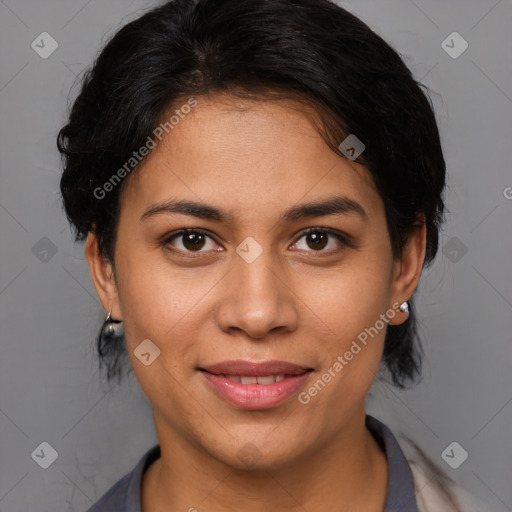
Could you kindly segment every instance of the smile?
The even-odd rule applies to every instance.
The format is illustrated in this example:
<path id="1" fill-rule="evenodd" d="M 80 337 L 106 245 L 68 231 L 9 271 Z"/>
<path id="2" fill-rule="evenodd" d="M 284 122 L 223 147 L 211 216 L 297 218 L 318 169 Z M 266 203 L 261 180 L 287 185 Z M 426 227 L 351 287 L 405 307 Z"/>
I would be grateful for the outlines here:
<path id="1" fill-rule="evenodd" d="M 282 381 L 286 376 L 282 374 L 278 375 L 256 376 L 225 375 L 219 375 L 228 379 L 233 382 L 244 384 L 255 384 L 266 385 L 271 384 Z"/>

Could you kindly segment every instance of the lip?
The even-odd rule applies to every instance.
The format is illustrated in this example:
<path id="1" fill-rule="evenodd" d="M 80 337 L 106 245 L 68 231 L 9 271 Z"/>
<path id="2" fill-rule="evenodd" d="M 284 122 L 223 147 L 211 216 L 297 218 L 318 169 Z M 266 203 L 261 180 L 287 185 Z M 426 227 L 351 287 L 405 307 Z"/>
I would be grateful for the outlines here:
<path id="1" fill-rule="evenodd" d="M 243 409 L 267 409 L 279 406 L 296 393 L 309 377 L 313 369 L 282 361 L 268 361 L 257 363 L 238 360 L 236 361 L 227 361 L 199 369 L 210 389 L 233 406 Z M 285 375 L 283 380 L 269 384 L 244 384 L 231 381 L 226 375 L 250 376 Z"/>

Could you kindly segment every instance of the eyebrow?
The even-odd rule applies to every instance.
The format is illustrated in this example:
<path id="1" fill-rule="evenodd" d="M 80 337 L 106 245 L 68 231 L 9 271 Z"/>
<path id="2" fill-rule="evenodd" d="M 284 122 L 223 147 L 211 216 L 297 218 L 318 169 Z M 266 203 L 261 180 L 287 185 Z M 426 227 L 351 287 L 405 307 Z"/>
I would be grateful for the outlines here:
<path id="1" fill-rule="evenodd" d="M 280 215 L 278 222 L 293 222 L 302 219 L 312 217 L 318 217 L 332 215 L 346 215 L 355 214 L 360 216 L 364 221 L 368 221 L 368 215 L 362 206 L 357 202 L 347 197 L 341 196 L 337 196 L 324 200 L 314 201 L 291 207 Z M 203 203 L 186 200 L 168 201 L 152 205 L 143 212 L 140 221 L 161 214 L 174 214 L 176 213 L 230 224 L 234 224 L 234 216 L 215 207 Z"/>

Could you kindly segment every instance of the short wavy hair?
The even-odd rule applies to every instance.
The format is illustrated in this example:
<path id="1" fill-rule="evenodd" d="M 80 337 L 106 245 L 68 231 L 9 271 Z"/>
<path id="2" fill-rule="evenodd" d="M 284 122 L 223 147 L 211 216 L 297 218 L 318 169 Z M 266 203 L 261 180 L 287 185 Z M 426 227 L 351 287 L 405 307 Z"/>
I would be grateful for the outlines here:
<path id="1" fill-rule="evenodd" d="M 399 257 L 409 235 L 424 222 L 426 226 L 426 252 L 424 265 L 428 265 L 436 256 L 444 210 L 445 164 L 433 107 L 428 88 L 416 81 L 398 53 L 356 16 L 328 0 L 173 0 L 154 8 L 124 26 L 108 41 L 82 79 L 79 93 L 70 107 L 69 118 L 58 134 L 57 144 L 64 164 L 60 187 L 66 214 L 75 231 L 75 241 L 83 241 L 91 230 L 96 234 L 101 254 L 109 259 L 113 266 L 120 200 L 126 179 L 101 200 L 93 193 L 143 145 L 165 113 L 188 97 L 222 92 L 243 98 L 270 99 L 293 98 L 311 106 L 319 116 L 318 132 L 333 151 L 343 156 L 338 144 L 349 134 L 355 134 L 367 147 L 357 159 L 371 174 L 385 206 L 386 220 L 394 257 Z M 420 377 L 423 352 L 417 330 L 417 320 L 411 299 L 410 317 L 401 325 L 387 325 L 380 377 L 390 377 L 393 384 L 401 388 Z M 101 365 L 106 365 L 108 380 L 122 375 L 126 345 L 122 334 L 106 339 L 101 329 L 96 341 Z"/>

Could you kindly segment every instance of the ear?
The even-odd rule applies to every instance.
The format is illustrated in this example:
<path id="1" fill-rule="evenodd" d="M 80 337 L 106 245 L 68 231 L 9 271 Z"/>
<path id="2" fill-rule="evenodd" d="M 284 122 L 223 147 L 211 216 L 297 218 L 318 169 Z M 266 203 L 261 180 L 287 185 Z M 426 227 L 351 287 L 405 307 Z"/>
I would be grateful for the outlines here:
<path id="1" fill-rule="evenodd" d="M 426 242 L 426 226 L 423 214 L 420 219 L 420 223 L 410 235 L 403 248 L 401 257 L 394 261 L 392 292 L 391 299 L 393 304 L 400 304 L 405 301 L 410 299 L 417 287 L 420 279 L 425 256 Z M 398 325 L 404 322 L 407 318 L 407 314 L 402 312 L 398 311 L 392 324 Z"/>
<path id="2" fill-rule="evenodd" d="M 106 311 L 111 313 L 112 318 L 116 320 L 122 320 L 121 316 L 117 286 L 113 269 L 109 260 L 100 254 L 96 235 L 91 230 L 88 234 L 85 246 L 85 254 L 88 264 L 92 280 L 98 296 L 102 305 Z"/>

